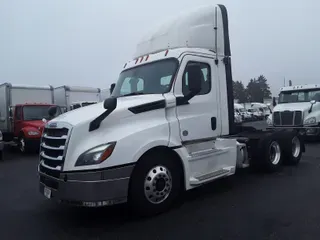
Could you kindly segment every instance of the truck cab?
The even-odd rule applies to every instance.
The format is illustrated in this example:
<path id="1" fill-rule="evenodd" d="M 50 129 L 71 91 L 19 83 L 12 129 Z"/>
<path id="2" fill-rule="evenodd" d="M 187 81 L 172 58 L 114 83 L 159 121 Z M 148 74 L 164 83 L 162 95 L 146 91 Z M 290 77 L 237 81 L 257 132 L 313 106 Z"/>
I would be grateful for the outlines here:
<path id="1" fill-rule="evenodd" d="M 293 131 L 265 131 L 235 126 L 233 88 L 227 10 L 223 5 L 212 5 L 194 9 L 176 16 L 174 20 L 166 23 L 143 39 L 137 46 L 137 50 L 133 58 L 124 65 L 111 96 L 102 102 L 60 115 L 46 124 L 43 134 L 38 167 L 40 192 L 47 198 L 56 201 L 84 207 L 99 207 L 128 202 L 132 210 L 144 215 L 152 215 L 168 209 L 181 193 L 215 180 L 235 174 L 237 168 L 256 167 L 271 172 L 279 170 L 283 163 L 298 164 L 304 149 L 303 140 Z"/>
<path id="2" fill-rule="evenodd" d="M 10 114 L 11 126 L 13 130 L 13 137 L 17 142 L 20 151 L 25 152 L 39 147 L 41 138 L 42 132 L 47 121 L 51 120 L 52 118 L 48 113 L 49 108 L 57 105 L 49 104 L 28 103 L 24 104 L 18 104 L 14 107 L 10 107 L 9 114 Z M 60 108 L 56 108 L 58 109 L 56 115 L 57 116 L 61 114 Z"/>
<path id="3" fill-rule="evenodd" d="M 273 113 L 268 117 L 267 122 L 270 127 L 281 128 L 291 128 L 293 127 L 302 129 L 302 131 L 305 131 L 307 137 L 320 137 L 320 132 L 319 128 L 320 122 L 320 85 L 314 84 L 305 84 L 307 85 L 302 85 L 282 87 L 279 94 L 278 103 L 273 109 Z"/>

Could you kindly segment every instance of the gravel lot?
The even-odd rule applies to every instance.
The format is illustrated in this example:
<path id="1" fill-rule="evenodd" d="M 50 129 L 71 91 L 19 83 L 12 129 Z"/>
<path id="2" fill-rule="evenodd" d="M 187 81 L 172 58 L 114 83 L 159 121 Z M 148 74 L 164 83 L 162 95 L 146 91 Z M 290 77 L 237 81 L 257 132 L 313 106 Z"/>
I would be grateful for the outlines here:
<path id="1" fill-rule="evenodd" d="M 38 155 L 23 156 L 15 152 L 12 148 L 8 148 L 5 157 L 5 161 L 0 162 L 0 187 L 1 191 L 0 204 L 0 239 L 165 239 L 257 239 L 319 239 L 320 233 L 320 214 L 318 210 L 320 201 L 320 161 L 319 150 L 320 144 L 307 144 L 307 150 L 299 167 L 285 167 L 281 172 L 274 174 L 262 174 L 252 173 L 247 170 L 240 172 L 231 178 L 218 181 L 187 193 L 183 202 L 167 213 L 149 219 L 141 219 L 128 215 L 125 205 L 101 209 L 84 209 L 61 206 L 46 200 L 38 191 L 37 168 Z"/>

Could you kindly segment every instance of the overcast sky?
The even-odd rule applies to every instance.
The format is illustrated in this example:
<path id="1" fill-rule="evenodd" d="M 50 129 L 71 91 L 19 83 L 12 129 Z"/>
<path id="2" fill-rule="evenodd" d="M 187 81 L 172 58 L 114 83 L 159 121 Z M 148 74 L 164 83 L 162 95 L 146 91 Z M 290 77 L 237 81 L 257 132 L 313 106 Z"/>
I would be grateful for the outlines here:
<path id="1" fill-rule="evenodd" d="M 199 5 L 217 3 L 225 4 L 228 10 L 233 64 L 233 78 L 247 83 L 250 78 L 256 77 L 261 74 L 265 75 L 274 94 L 278 93 L 278 89 L 283 86 L 284 78 L 293 80 L 293 84 L 320 83 L 319 73 L 320 69 L 319 59 L 320 53 L 320 2 L 309 0 L 304 1 L 288 0 L 221 0 L 217 2 L 210 0 L 164 0 L 158 1 L 134 0 L 0 0 L 0 82 L 7 82 L 42 85 L 49 84 L 56 86 L 63 85 L 76 85 L 108 88 L 111 83 L 115 82 L 125 62 L 131 59 L 135 50 L 135 45 L 145 33 L 163 19 L 174 14 L 182 9 L 186 10 Z"/>

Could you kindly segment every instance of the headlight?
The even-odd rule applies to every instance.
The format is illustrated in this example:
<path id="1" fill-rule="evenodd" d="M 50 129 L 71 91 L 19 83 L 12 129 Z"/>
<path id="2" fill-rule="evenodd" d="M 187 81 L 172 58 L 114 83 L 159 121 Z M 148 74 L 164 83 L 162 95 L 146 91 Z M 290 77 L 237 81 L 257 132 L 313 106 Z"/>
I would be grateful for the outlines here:
<path id="1" fill-rule="evenodd" d="M 307 125 L 311 124 L 315 124 L 316 122 L 316 118 L 314 117 L 309 117 L 311 118 L 307 118 L 304 122 L 304 124 L 308 124 Z"/>
<path id="2" fill-rule="evenodd" d="M 102 163 L 104 161 L 111 156 L 116 144 L 116 142 L 113 142 L 101 145 L 100 145 L 91 149 L 90 149 L 79 156 L 78 160 L 76 162 L 75 166 L 93 165 Z"/>
<path id="3" fill-rule="evenodd" d="M 1 130 L 0 132 L 0 141 L 4 140 L 3 139 L 3 136 Z"/>
<path id="4" fill-rule="evenodd" d="M 28 131 L 28 135 L 33 136 L 41 134 L 40 133 L 36 131 Z"/>

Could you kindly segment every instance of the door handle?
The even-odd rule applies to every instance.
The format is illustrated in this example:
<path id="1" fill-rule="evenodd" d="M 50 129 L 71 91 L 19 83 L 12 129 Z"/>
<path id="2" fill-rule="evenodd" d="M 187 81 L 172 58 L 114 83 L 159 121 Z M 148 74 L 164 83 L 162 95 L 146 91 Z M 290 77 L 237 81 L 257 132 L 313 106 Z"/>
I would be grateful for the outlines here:
<path id="1" fill-rule="evenodd" d="M 213 131 L 216 130 L 217 126 L 217 124 L 216 117 L 212 117 L 211 120 L 211 127 Z"/>

